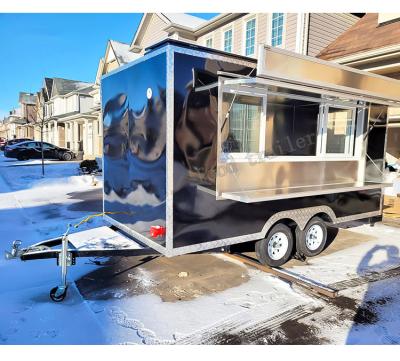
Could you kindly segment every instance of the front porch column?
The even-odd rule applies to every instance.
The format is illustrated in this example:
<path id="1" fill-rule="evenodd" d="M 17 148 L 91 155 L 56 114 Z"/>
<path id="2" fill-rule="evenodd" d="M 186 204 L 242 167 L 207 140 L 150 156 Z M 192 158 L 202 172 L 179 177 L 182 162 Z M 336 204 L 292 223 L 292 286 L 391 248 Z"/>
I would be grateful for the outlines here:
<path id="1" fill-rule="evenodd" d="M 83 155 L 84 160 L 87 153 L 87 121 L 85 118 L 83 124 L 82 128 L 83 132 L 82 133 L 82 139 Z"/>
<path id="2" fill-rule="evenodd" d="M 73 151 L 76 152 L 79 150 L 79 123 L 76 121 L 73 122 L 73 128 L 72 126 L 73 132 L 73 139 L 72 143 Z"/>
<path id="3" fill-rule="evenodd" d="M 48 123 L 46 123 L 43 127 L 43 141 L 48 141 Z"/>
<path id="4" fill-rule="evenodd" d="M 95 155 L 101 157 L 102 157 L 102 153 L 103 149 L 102 147 L 103 143 L 103 127 L 102 118 L 101 114 L 100 114 L 94 123 L 96 124 L 96 126 L 94 131 L 95 137 L 94 135 L 95 149 Z"/>
<path id="5" fill-rule="evenodd" d="M 58 125 L 57 121 L 54 120 L 53 123 L 53 144 L 57 146 L 59 146 L 59 140 L 58 129 Z"/>
<path id="6" fill-rule="evenodd" d="M 65 125 L 65 146 L 70 149 L 72 149 L 72 134 L 71 136 L 72 131 L 72 127 L 70 122 L 66 122 Z"/>

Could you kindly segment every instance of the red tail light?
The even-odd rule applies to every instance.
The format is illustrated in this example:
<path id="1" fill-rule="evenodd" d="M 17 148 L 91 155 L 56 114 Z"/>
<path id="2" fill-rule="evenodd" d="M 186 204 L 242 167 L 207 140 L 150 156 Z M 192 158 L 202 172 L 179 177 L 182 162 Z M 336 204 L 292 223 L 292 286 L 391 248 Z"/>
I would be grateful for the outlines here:
<path id="1" fill-rule="evenodd" d="M 151 226 L 150 229 L 150 233 L 151 237 L 156 238 L 165 236 L 166 232 L 166 228 L 162 226 L 157 225 L 155 226 Z"/>

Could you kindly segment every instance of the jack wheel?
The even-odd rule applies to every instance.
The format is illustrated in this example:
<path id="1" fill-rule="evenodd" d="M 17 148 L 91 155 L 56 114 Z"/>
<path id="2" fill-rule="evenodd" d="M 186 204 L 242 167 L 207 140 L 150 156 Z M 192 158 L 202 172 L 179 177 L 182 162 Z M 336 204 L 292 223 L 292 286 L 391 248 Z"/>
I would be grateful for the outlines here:
<path id="1" fill-rule="evenodd" d="M 67 292 L 68 287 L 62 287 L 63 289 L 57 286 L 50 290 L 50 298 L 55 302 L 61 302 L 65 299 Z"/>

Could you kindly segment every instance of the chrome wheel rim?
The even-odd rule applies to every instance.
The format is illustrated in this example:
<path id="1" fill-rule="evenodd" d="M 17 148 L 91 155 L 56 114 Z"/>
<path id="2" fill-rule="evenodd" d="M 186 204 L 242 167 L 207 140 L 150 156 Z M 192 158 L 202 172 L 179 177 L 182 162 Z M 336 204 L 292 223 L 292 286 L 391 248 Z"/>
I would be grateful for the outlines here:
<path id="1" fill-rule="evenodd" d="M 289 243 L 288 237 L 282 232 L 279 232 L 275 233 L 269 238 L 268 243 L 268 256 L 273 260 L 279 260 L 284 257 L 288 249 Z"/>
<path id="2" fill-rule="evenodd" d="M 322 243 L 324 236 L 323 228 L 320 225 L 316 224 L 310 227 L 306 233 L 306 245 L 309 250 L 314 251 L 319 248 Z"/>

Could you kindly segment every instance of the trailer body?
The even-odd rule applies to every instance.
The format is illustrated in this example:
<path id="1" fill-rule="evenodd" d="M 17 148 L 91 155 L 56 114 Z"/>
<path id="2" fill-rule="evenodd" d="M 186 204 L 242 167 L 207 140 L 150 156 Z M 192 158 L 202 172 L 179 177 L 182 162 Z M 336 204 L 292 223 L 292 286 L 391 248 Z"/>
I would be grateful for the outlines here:
<path id="1" fill-rule="evenodd" d="M 399 82 L 267 47 L 260 48 L 260 61 L 171 40 L 166 40 L 149 48 L 143 57 L 104 76 L 101 90 L 104 121 L 104 207 L 106 221 L 150 247 L 167 256 L 177 255 L 262 239 L 273 225 L 282 220 L 292 220 L 302 229 L 313 216 L 319 215 L 332 224 L 382 216 L 382 173 L 384 166 L 388 106 L 399 101 L 392 89 L 384 92 L 389 83 L 399 90 Z M 244 116 L 252 129 L 235 128 L 235 123 Z M 151 227 L 158 227 L 166 231 L 153 238 L 151 234 Z M 335 149 L 343 149 L 345 154 L 334 154 Z M 260 135 L 249 140 L 253 131 Z M 251 148 L 255 138 L 257 144 L 255 150 Z M 334 126 L 342 123 L 347 116 L 345 126 Z M 296 119 L 290 117 L 296 112 Z"/>
<path id="2" fill-rule="evenodd" d="M 170 257 L 183 254 L 221 248 L 252 241 L 259 261 L 269 266 L 280 266 L 295 255 L 301 258 L 315 256 L 325 248 L 327 233 L 326 224 L 339 224 L 361 219 L 373 222 L 382 218 L 385 158 L 389 108 L 400 105 L 400 81 L 361 71 L 266 46 L 260 46 L 258 60 L 168 39 L 148 48 L 144 56 L 104 76 L 101 83 L 104 149 L 103 160 L 103 218 L 110 225 L 71 234 L 70 224 L 64 235 L 21 248 L 21 241 L 15 241 L 5 258 L 27 260 L 56 258 L 61 270 L 61 284 L 50 291 L 50 298 L 58 303 L 65 298 L 67 290 L 67 267 L 75 264 L 76 257 L 164 255 Z"/>

